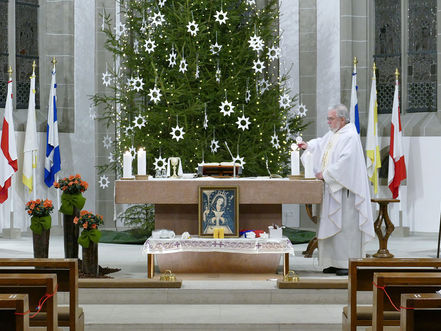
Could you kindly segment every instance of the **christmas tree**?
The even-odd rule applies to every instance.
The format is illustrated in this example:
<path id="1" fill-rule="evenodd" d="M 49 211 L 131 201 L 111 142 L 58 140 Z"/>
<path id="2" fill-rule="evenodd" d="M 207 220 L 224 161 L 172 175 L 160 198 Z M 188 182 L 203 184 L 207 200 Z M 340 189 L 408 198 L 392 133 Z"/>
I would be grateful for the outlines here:
<path id="1" fill-rule="evenodd" d="M 295 107 L 295 100 L 291 99 L 285 86 L 286 76 L 279 76 L 278 67 L 280 54 L 278 28 L 278 9 L 277 0 L 268 0 L 264 8 L 258 8 L 254 0 L 140 0 L 136 1 L 121 1 L 121 23 L 114 25 L 109 16 L 105 16 L 106 48 L 114 54 L 115 63 L 109 66 L 103 74 L 103 83 L 112 89 L 112 94 L 96 94 L 93 101 L 103 109 L 103 117 L 116 127 L 114 162 L 108 165 L 119 170 L 123 151 L 130 150 L 133 156 L 138 148 L 146 148 L 149 161 L 154 160 L 156 170 L 165 164 L 165 157 L 180 156 L 185 172 L 195 172 L 198 163 L 233 161 L 242 164 L 244 175 L 266 175 L 268 166 L 272 173 L 285 173 L 292 138 L 299 134 L 303 127 L 301 117 Z M 155 173 L 152 163 L 147 172 Z"/>

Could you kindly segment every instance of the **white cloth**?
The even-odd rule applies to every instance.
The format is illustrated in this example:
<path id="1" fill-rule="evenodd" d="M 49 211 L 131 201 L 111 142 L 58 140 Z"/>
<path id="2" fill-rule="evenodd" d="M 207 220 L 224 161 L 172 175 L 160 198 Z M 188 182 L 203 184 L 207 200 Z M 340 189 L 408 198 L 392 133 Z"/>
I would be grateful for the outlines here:
<path id="1" fill-rule="evenodd" d="M 325 182 L 321 214 L 319 228 L 317 236 L 319 240 L 329 238 L 341 232 L 343 227 L 342 206 L 342 191 L 344 188 L 355 194 L 353 207 L 356 211 L 356 220 L 359 230 L 363 233 L 362 240 L 363 244 L 375 237 L 369 187 L 364 157 L 361 142 L 355 127 L 352 123 L 349 123 L 335 133 L 331 131 L 322 137 L 311 140 L 308 144 L 308 149 L 313 155 L 313 164 L 315 173 L 322 172 Z M 351 238 L 345 238 L 345 240 L 351 240 Z"/>
<path id="2" fill-rule="evenodd" d="M 342 230 L 334 236 L 324 239 L 318 240 L 318 244 L 319 262 L 322 267 L 327 267 L 332 266 L 338 268 L 348 268 L 348 258 L 360 258 L 363 256 L 362 233 L 359 229 L 356 220 L 357 216 L 357 212 L 355 208 L 353 208 L 355 201 L 355 195 L 347 190 L 344 189 L 340 191 L 342 195 Z"/>

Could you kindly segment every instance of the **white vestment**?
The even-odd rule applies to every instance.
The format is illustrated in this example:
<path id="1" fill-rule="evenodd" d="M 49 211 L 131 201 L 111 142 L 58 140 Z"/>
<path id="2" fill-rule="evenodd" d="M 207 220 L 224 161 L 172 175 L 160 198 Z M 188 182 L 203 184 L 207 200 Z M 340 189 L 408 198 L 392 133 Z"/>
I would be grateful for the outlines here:
<path id="1" fill-rule="evenodd" d="M 339 268 L 347 268 L 349 258 L 361 257 L 363 244 L 375 237 L 370 196 L 369 185 L 361 142 L 358 134 L 354 125 L 349 123 L 335 133 L 330 131 L 322 137 L 308 141 L 308 149 L 313 155 L 313 161 L 314 173 L 322 172 L 325 184 L 318 232 L 317 237 L 319 241 L 319 263 L 323 266 L 331 266 Z"/>

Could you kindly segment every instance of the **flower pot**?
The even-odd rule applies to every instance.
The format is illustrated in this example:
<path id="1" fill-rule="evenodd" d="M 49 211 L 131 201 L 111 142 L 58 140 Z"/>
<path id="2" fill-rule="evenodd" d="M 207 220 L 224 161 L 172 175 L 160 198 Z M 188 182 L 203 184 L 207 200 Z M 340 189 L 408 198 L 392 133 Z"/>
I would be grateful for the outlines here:
<path id="1" fill-rule="evenodd" d="M 40 235 L 33 232 L 33 244 L 34 258 L 48 258 L 49 245 L 50 229 L 47 230 L 43 229 Z"/>
<path id="2" fill-rule="evenodd" d="M 73 215 L 69 215 L 63 214 L 64 241 L 64 246 L 65 258 L 78 258 L 78 245 L 79 229 L 79 225 L 73 223 L 74 218 L 80 216 L 80 211 L 75 206 L 74 209 Z"/>
<path id="3" fill-rule="evenodd" d="M 98 244 L 91 241 L 90 240 L 89 246 L 88 248 L 82 247 L 82 272 L 85 274 L 92 276 L 98 276 L 98 267 L 99 269 L 98 260 Z"/>

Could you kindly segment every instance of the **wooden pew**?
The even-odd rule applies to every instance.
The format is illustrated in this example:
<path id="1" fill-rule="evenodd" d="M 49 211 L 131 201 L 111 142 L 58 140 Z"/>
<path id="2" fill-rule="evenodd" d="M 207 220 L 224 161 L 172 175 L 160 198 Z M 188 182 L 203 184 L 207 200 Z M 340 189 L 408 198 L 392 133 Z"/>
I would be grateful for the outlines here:
<path id="1" fill-rule="evenodd" d="M 14 294 L 19 293 L 28 295 L 29 305 L 31 308 L 31 313 L 37 310 L 33 307 L 37 307 L 40 299 L 47 293 L 51 294 L 56 292 L 57 288 L 57 276 L 54 274 L 0 274 L 0 293 L 5 294 Z M 57 299 L 56 295 L 49 298 L 42 307 L 42 311 L 46 311 L 45 315 L 44 326 L 46 326 L 48 331 L 58 330 L 57 307 Z M 32 327 L 33 323 L 31 318 L 30 324 Z"/>
<path id="2" fill-rule="evenodd" d="M 396 311 L 385 294 L 385 292 L 380 288 L 384 287 L 393 303 L 398 307 L 402 293 L 412 293 L 416 292 L 431 293 L 441 289 L 441 272 L 388 272 L 384 273 L 374 273 L 373 298 L 372 330 L 383 330 L 383 326 L 385 325 L 384 314 L 385 311 Z M 389 325 L 400 325 L 400 321 L 393 320 L 386 324 Z"/>
<path id="3" fill-rule="evenodd" d="M 27 331 L 29 330 L 29 314 L 23 314 L 29 310 L 28 294 L 0 294 L 0 313 L 1 311 L 0 319 L 2 328 L 6 330 Z M 14 314 L 17 313 L 18 315 Z"/>
<path id="4" fill-rule="evenodd" d="M 411 307 L 415 309 L 401 309 L 400 328 L 401 330 L 406 331 L 420 330 L 431 331 L 439 330 L 441 323 L 441 295 L 437 293 L 407 293 L 401 295 L 401 307 Z"/>
<path id="5" fill-rule="evenodd" d="M 69 307 L 61 306 L 58 307 L 58 326 L 67 327 L 72 331 L 84 331 L 84 316 L 83 309 L 78 306 L 78 263 L 77 259 L 65 259 L 23 258 L 11 259 L 13 258 L 0 258 L 0 274 L 9 273 L 54 273 L 57 275 L 58 287 L 58 293 L 64 292 L 69 294 Z M 43 315 L 38 314 L 33 320 L 31 324 L 40 326 L 44 325 Z"/>
<path id="6" fill-rule="evenodd" d="M 372 285 L 373 277 L 375 272 L 414 272 L 419 271 L 433 272 L 441 267 L 441 259 L 433 258 L 367 258 L 363 259 L 349 259 L 348 290 L 348 306 L 343 308 L 342 319 L 343 330 L 348 330 L 355 331 L 357 326 L 368 326 L 372 325 L 372 306 L 367 306 L 357 307 L 357 293 L 360 291 L 367 291 L 372 292 Z M 399 320 L 399 313 L 391 312 L 387 312 L 385 318 L 388 320 L 392 319 Z"/>

